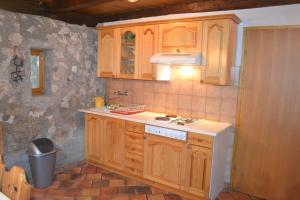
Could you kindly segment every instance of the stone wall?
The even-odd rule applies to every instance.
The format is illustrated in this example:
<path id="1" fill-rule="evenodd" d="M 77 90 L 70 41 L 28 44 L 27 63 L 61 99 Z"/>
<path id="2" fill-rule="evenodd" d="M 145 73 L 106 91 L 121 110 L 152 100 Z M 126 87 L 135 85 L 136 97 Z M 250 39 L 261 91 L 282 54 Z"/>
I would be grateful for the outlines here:
<path id="1" fill-rule="evenodd" d="M 95 30 L 84 26 L 72 25 L 62 22 L 42 17 L 15 13 L 0 10 L 0 121 L 4 126 L 4 141 L 5 161 L 8 166 L 17 165 L 22 165 L 29 173 L 28 162 L 26 151 L 29 143 L 33 138 L 46 137 L 51 138 L 56 144 L 58 148 L 57 167 L 84 158 L 84 122 L 83 114 L 78 112 L 78 108 L 93 107 L 94 103 L 94 96 L 105 96 L 105 81 L 96 77 L 97 35 Z M 40 49 L 44 50 L 46 57 L 46 86 L 45 95 L 32 97 L 31 93 L 30 70 L 30 49 Z M 24 57 L 25 61 L 24 66 L 25 74 L 25 78 L 22 82 L 16 83 L 10 80 L 10 74 L 14 68 L 11 62 L 14 55 L 14 47 L 20 50 Z"/>

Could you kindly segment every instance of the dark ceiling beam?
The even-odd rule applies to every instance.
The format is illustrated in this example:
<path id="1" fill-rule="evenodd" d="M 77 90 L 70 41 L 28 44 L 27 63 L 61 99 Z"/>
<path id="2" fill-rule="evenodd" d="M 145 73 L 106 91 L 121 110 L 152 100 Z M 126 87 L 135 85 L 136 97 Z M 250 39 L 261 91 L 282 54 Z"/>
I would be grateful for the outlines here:
<path id="1" fill-rule="evenodd" d="M 57 20 L 61 20 L 72 24 L 77 24 L 81 25 L 84 24 L 87 26 L 91 27 L 95 27 L 98 22 L 99 22 L 98 18 L 93 16 L 75 12 L 62 13 L 58 14 L 49 12 L 49 8 L 47 4 L 46 6 L 46 1 L 47 1 L 48 4 L 51 0 L 43 0 L 43 4 L 42 1 L 36 0 L 10 0 L 8 1 L 0 0 L 0 9 L 3 9 L 15 12 L 18 12 L 28 14 L 33 14 L 52 18 Z"/>
<path id="2" fill-rule="evenodd" d="M 48 6 L 49 10 L 53 13 L 57 13 L 72 12 L 89 7 L 109 2 L 115 1 L 117 0 L 62 0 L 53 0 L 51 1 L 43 0 L 46 5 Z"/>
<path id="3" fill-rule="evenodd" d="M 10 11 L 26 13 L 31 14 L 38 14 L 42 12 L 43 12 L 43 8 L 39 6 L 39 1 L 37 0 L 27 1 L 29 0 L 10 0 L 6 1 L 4 0 L 0 0 L 0 9 L 10 10 Z"/>
<path id="4" fill-rule="evenodd" d="M 85 25 L 89 27 L 95 27 L 99 22 L 98 18 L 92 16 L 79 13 L 71 12 L 69 13 L 64 13 L 57 15 L 59 14 L 47 14 L 47 18 L 48 17 L 58 20 L 59 20 L 72 24 Z"/>
<path id="5" fill-rule="evenodd" d="M 283 5 L 300 3 L 300 0 L 198 0 L 190 3 L 184 3 L 173 5 L 166 5 L 154 8 L 136 10 L 132 12 L 128 12 L 116 15 L 106 16 L 99 16 L 99 22 L 107 22 L 119 20 L 133 19 L 135 18 L 155 16 L 171 14 L 186 13 L 204 12 L 211 11 L 218 11 L 225 10 L 242 9 L 253 8 Z"/>

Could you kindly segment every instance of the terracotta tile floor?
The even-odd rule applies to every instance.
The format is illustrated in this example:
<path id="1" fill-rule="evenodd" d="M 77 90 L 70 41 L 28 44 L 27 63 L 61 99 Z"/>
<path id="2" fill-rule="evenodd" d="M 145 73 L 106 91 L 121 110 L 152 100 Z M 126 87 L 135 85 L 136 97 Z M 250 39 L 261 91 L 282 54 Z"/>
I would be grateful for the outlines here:
<path id="1" fill-rule="evenodd" d="M 179 196 L 156 188 L 154 188 L 127 178 L 118 175 L 104 170 L 102 169 L 87 165 L 84 165 L 80 167 L 74 167 L 57 174 L 55 180 L 51 186 L 45 189 L 32 189 L 31 200 L 101 200 L 172 200 L 185 200 Z M 255 198 L 240 193 L 232 192 L 224 192 L 219 195 L 218 200 L 254 200 Z"/>

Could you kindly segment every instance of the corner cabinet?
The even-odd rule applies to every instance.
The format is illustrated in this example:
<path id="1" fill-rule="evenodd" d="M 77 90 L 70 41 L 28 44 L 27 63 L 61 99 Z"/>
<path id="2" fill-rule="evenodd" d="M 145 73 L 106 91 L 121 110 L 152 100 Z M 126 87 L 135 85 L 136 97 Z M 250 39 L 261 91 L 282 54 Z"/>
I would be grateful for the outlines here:
<path id="1" fill-rule="evenodd" d="M 205 66 L 204 75 L 203 79 L 205 83 L 219 85 L 231 85 L 231 70 L 234 65 L 235 59 L 235 55 L 237 32 L 237 24 L 233 20 L 227 19 L 223 20 L 210 20 L 204 21 L 203 30 L 203 43 L 202 50 L 203 54 L 202 65 Z"/>

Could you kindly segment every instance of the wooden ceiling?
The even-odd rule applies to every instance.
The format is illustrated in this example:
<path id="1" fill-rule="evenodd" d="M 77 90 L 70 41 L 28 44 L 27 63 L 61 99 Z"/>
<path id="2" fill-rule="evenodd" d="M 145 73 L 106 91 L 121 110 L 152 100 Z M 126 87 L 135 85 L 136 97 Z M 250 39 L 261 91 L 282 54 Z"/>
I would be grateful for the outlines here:
<path id="1" fill-rule="evenodd" d="M 39 15 L 48 17 L 68 22 L 68 23 L 83 24 L 93 27 L 100 22 L 106 22 L 118 20 L 132 19 L 134 18 L 154 16 L 180 13 L 214 11 L 236 9 L 241 9 L 281 5 L 300 3 L 300 0 L 140 0 L 135 3 L 131 3 L 126 0 L 0 0 L 0 9 L 4 9 L 17 12 Z"/>

